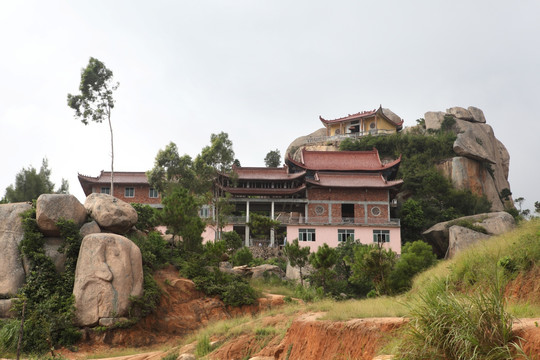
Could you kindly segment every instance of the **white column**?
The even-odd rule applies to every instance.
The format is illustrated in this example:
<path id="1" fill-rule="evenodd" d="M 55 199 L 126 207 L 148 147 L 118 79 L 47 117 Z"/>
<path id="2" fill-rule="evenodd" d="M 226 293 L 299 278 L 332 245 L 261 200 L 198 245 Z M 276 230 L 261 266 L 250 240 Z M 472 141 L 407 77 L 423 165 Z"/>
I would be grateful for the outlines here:
<path id="1" fill-rule="evenodd" d="M 274 246 L 275 238 L 275 229 L 272 228 L 271 230 L 270 237 L 270 246 L 272 247 Z M 274 201 L 272 201 L 271 204 L 271 219 L 274 220 Z"/>
<path id="2" fill-rule="evenodd" d="M 308 204 L 305 204 L 305 223 L 309 222 L 308 221 Z"/>
<path id="3" fill-rule="evenodd" d="M 245 236 L 245 246 L 249 246 L 249 227 L 247 223 L 249 222 L 249 201 L 246 201 L 246 217 Z"/>

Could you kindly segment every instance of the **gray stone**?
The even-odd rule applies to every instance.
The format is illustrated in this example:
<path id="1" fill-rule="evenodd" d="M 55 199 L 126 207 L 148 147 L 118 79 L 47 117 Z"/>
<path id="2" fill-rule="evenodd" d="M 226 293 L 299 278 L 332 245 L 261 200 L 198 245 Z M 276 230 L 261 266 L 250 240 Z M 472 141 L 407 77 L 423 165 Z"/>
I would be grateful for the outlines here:
<path id="1" fill-rule="evenodd" d="M 474 120 L 473 119 L 473 117 L 469 110 L 466 109 L 461 107 L 454 107 L 447 109 L 447 113 L 454 116 L 455 118 L 470 121 Z"/>
<path id="2" fill-rule="evenodd" d="M 495 150 L 495 137 L 491 126 L 485 124 L 473 123 L 469 123 L 473 126 L 466 125 L 467 129 L 463 132 L 458 134 L 453 146 L 453 150 L 457 155 L 466 157 L 481 161 L 485 161 L 494 164 L 497 162 Z M 466 121 L 455 120 L 464 128 L 463 123 Z"/>
<path id="3" fill-rule="evenodd" d="M 80 234 L 83 238 L 88 235 L 97 233 L 101 233 L 101 230 L 99 226 L 95 221 L 90 221 L 92 222 L 85 223 L 80 229 Z"/>
<path id="4" fill-rule="evenodd" d="M 13 304 L 12 299 L 0 299 L 0 318 L 10 318 L 14 317 L 14 313 L 11 311 L 12 307 Z"/>
<path id="5" fill-rule="evenodd" d="M 129 204 L 108 194 L 94 193 L 87 197 L 84 205 L 90 215 L 103 230 L 119 234 L 124 234 L 136 224 L 138 217 L 136 210 Z"/>
<path id="6" fill-rule="evenodd" d="M 185 354 L 180 354 L 177 359 L 178 360 L 196 360 L 196 359 L 195 355 L 191 354 L 183 353 Z"/>
<path id="7" fill-rule="evenodd" d="M 433 130 L 435 131 L 440 129 L 442 124 L 444 120 L 445 113 L 443 112 L 426 112 L 424 116 L 425 124 L 426 126 L 426 130 Z"/>
<path id="8" fill-rule="evenodd" d="M 27 210 L 31 209 L 31 205 L 27 203 L 14 203 L 10 204 L 0 204 L 0 296 L 14 295 L 23 284 L 25 279 L 25 274 L 18 247 L 23 238 L 24 234 L 22 226 L 21 214 Z"/>
<path id="9" fill-rule="evenodd" d="M 313 141 L 326 137 L 326 128 L 321 128 L 308 135 L 299 137 L 294 140 L 288 147 L 284 156 L 286 159 L 289 155 L 296 160 L 299 160 L 299 156 L 296 154 L 299 154 L 298 150 L 302 147 L 309 143 L 313 143 Z"/>
<path id="10" fill-rule="evenodd" d="M 402 120 L 399 116 L 389 109 L 387 108 L 383 108 L 382 110 L 383 114 L 396 124 L 398 124 L 403 121 Z"/>
<path id="11" fill-rule="evenodd" d="M 252 278 L 255 279 L 259 278 L 263 278 L 265 273 L 275 275 L 281 278 L 283 278 L 285 274 L 284 273 L 278 266 L 274 265 L 266 264 L 261 264 L 263 265 L 256 266 L 251 268 L 252 274 Z"/>
<path id="12" fill-rule="evenodd" d="M 99 325 L 102 326 L 109 327 L 122 322 L 127 322 L 129 319 L 125 317 L 116 317 L 118 318 L 112 317 L 106 317 L 104 318 L 100 318 L 99 321 Z"/>
<path id="13" fill-rule="evenodd" d="M 63 238 L 50 237 L 49 238 L 45 238 L 44 245 L 45 254 L 50 257 L 54 264 L 55 268 L 58 273 L 62 273 L 65 271 L 65 267 L 66 255 L 57 251 L 63 245 Z"/>
<path id="14" fill-rule="evenodd" d="M 74 293 L 76 310 L 75 321 L 80 326 L 92 326 L 97 324 L 100 318 L 115 317 L 126 316 L 130 305 L 130 296 L 142 296 L 143 274 L 141 253 L 138 247 L 130 240 L 122 236 L 109 233 L 87 235 L 82 242 L 75 274 Z"/>
<path id="15" fill-rule="evenodd" d="M 504 211 L 498 212 L 486 213 L 463 217 L 449 221 L 436 224 L 427 230 L 422 234 L 425 240 L 432 245 L 435 253 L 440 257 L 446 257 L 450 246 L 450 240 L 449 228 L 462 220 L 470 221 L 472 224 L 483 227 L 487 232 L 489 237 L 502 234 L 512 230 L 515 226 L 515 221 L 511 215 Z"/>
<path id="16" fill-rule="evenodd" d="M 86 221 L 87 213 L 83 205 L 79 202 L 75 196 L 67 194 L 43 194 L 38 197 L 36 204 L 36 219 L 38 227 L 42 233 L 48 236 L 59 236 L 60 232 L 55 223 L 61 218 L 68 220 L 72 220 L 80 227 Z"/>
<path id="17" fill-rule="evenodd" d="M 449 239 L 448 258 L 453 258 L 455 255 L 471 245 L 476 243 L 480 240 L 486 239 L 490 237 L 489 235 L 479 232 L 463 227 L 454 225 L 449 228 Z"/>
<path id="18" fill-rule="evenodd" d="M 474 122 L 482 123 L 486 123 L 486 120 L 483 111 L 480 109 L 469 105 L 468 110 L 471 114 Z"/>

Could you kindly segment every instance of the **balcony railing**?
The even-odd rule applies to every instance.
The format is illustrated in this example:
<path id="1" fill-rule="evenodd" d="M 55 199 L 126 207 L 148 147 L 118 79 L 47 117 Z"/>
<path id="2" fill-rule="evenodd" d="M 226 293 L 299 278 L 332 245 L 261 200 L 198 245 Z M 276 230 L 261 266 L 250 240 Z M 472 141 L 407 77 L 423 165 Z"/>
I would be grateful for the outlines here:
<path id="1" fill-rule="evenodd" d="M 310 218 L 306 220 L 304 216 L 291 216 L 289 217 L 280 217 L 276 219 L 283 225 L 341 225 L 345 226 L 350 225 L 377 225 L 400 226 L 400 219 L 384 219 L 370 218 L 366 220 L 365 218 L 337 217 L 332 217 L 331 219 L 325 218 Z M 231 216 L 227 218 L 227 223 L 235 225 L 242 225 L 246 224 L 246 216 Z"/>
<path id="2" fill-rule="evenodd" d="M 308 137 L 307 142 L 310 143 L 316 143 L 320 142 L 337 140 L 341 140 L 345 138 L 357 138 L 362 137 L 368 135 L 386 135 L 393 134 L 397 131 L 393 130 L 378 129 L 372 130 L 359 132 L 349 133 L 331 136 Z"/>

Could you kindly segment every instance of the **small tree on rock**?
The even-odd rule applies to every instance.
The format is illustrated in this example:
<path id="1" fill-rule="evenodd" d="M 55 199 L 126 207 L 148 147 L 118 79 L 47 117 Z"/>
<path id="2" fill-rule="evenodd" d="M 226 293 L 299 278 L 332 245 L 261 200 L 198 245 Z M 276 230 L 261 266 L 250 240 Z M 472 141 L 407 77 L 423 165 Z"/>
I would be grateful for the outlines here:
<path id="1" fill-rule="evenodd" d="M 310 247 L 300 247 L 299 244 L 298 239 L 294 239 L 291 243 L 286 243 L 284 249 L 284 253 L 288 260 L 291 266 L 299 268 L 300 281 L 302 286 L 304 285 L 303 280 L 304 279 L 303 275 L 302 270 L 308 263 L 310 251 Z"/>

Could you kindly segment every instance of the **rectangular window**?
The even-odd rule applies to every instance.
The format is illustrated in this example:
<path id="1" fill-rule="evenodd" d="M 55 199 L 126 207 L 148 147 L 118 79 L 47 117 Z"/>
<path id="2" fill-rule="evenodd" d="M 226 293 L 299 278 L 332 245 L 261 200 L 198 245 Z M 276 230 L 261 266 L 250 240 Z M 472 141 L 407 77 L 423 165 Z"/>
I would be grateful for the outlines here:
<path id="1" fill-rule="evenodd" d="M 315 229 L 299 229 L 299 241 L 315 241 Z"/>
<path id="2" fill-rule="evenodd" d="M 149 191 L 149 198 L 158 198 L 159 196 L 158 191 L 156 189 L 152 188 L 150 188 Z"/>
<path id="3" fill-rule="evenodd" d="M 208 205 L 204 205 L 200 208 L 199 212 L 199 216 L 202 218 L 209 218 L 210 216 L 210 207 Z"/>
<path id="4" fill-rule="evenodd" d="M 381 243 L 390 242 L 390 231 L 388 230 L 373 230 L 373 242 L 377 243 Z"/>
<path id="5" fill-rule="evenodd" d="M 354 240 L 354 230 L 352 229 L 338 229 L 338 242 L 344 242 L 349 238 L 352 240 Z"/>
<path id="6" fill-rule="evenodd" d="M 106 194 L 110 194 L 110 187 L 101 187 L 101 193 Z"/>
<path id="7" fill-rule="evenodd" d="M 124 196 L 127 198 L 131 198 L 135 196 L 134 195 L 135 191 L 133 187 L 127 187 L 125 188 L 125 192 Z"/>

